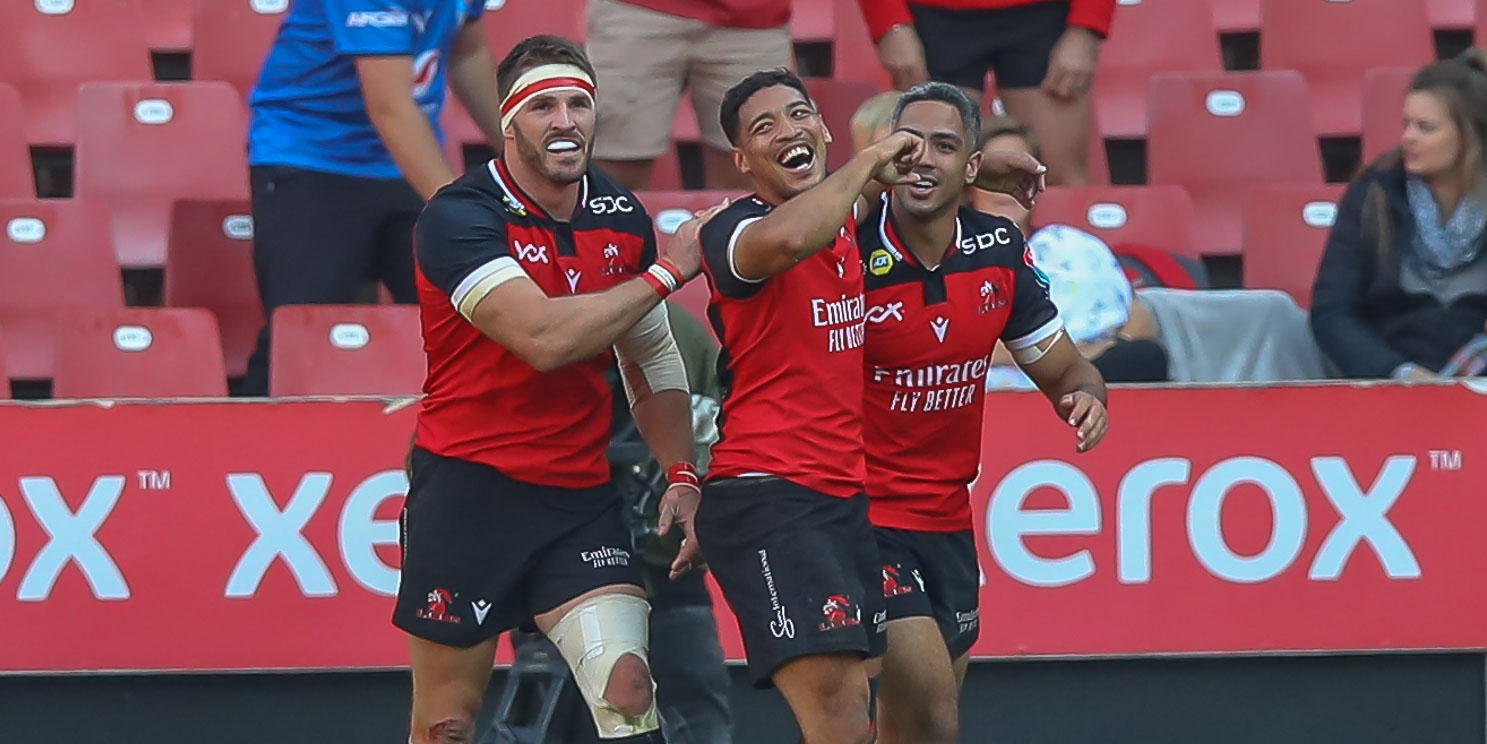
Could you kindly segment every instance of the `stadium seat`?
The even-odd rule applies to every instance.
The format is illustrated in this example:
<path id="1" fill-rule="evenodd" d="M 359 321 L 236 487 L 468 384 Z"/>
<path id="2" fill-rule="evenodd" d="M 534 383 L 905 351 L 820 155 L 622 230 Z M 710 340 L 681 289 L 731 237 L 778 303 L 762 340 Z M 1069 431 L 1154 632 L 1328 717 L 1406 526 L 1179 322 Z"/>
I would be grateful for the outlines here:
<path id="1" fill-rule="evenodd" d="M 1219 33 L 1247 33 L 1259 30 L 1261 18 L 1260 0 L 1212 0 L 1214 25 Z"/>
<path id="2" fill-rule="evenodd" d="M 587 0 L 487 0 L 482 23 L 493 57 L 499 61 L 521 40 L 533 35 L 546 33 L 558 35 L 582 44 L 585 38 Z"/>
<path id="3" fill-rule="evenodd" d="M 348 306 L 310 305 L 280 307 L 273 315 L 269 394 L 276 396 L 336 395 L 414 395 L 420 393 L 426 370 L 418 307 L 402 305 Z"/>
<path id="4" fill-rule="evenodd" d="M 3 333 L 0 333 L 0 400 L 6 400 L 11 398 L 12 394 L 9 377 L 7 375 L 5 363 L 6 355 Z"/>
<path id="5" fill-rule="evenodd" d="M 1242 189 L 1251 185 L 1273 183 L 1322 183 L 1323 177 L 1320 152 L 1312 132 L 1305 80 L 1296 72 L 1286 71 L 1224 74 L 1165 73 L 1154 76 L 1150 88 L 1150 134 L 1148 142 L 1148 180 L 1151 185 L 1177 184 L 1186 187 L 1194 206 L 1194 235 L 1199 251 L 1205 254 L 1234 254 L 1241 249 L 1240 214 Z"/>
<path id="6" fill-rule="evenodd" d="M 834 39 L 836 30 L 835 9 L 831 3 L 820 0 L 793 0 L 791 24 L 792 38 L 798 42 L 828 42 Z"/>
<path id="7" fill-rule="evenodd" d="M 220 80 L 233 84 L 245 101 L 251 92 L 289 5 L 289 0 L 196 0 L 193 16 L 193 30 L 195 45 L 192 58 L 193 78 L 199 80 Z"/>
<path id="8" fill-rule="evenodd" d="M 1212 29 L 1211 11 L 1207 4 L 1190 0 L 1129 0 L 1118 7 L 1110 37 L 1102 46 L 1093 92 L 1097 123 L 1102 136 L 1117 138 L 1141 138 L 1147 135 L 1146 99 L 1149 79 L 1153 73 L 1178 71 L 1223 72 L 1223 64 L 1217 36 Z"/>
<path id="9" fill-rule="evenodd" d="M 1337 211 L 1337 203 L 1345 189 L 1340 184 L 1254 187 L 1246 194 L 1243 219 L 1244 239 L 1243 283 L 1248 289 L 1277 289 L 1287 292 L 1302 308 L 1309 308 L 1312 288 L 1318 265 Z"/>
<path id="10" fill-rule="evenodd" d="M 0 330 L 6 335 L 6 370 L 15 379 L 45 379 L 52 375 L 56 314 L 65 308 L 114 309 L 124 305 L 121 278 L 109 239 L 107 220 L 99 209 L 80 200 L 0 200 L 0 302 Z"/>
<path id="11" fill-rule="evenodd" d="M 880 90 L 891 89 L 891 78 L 879 62 L 876 51 L 857 0 L 829 0 L 833 4 L 836 35 L 833 41 L 833 78 L 839 80 L 863 80 L 874 84 Z"/>
<path id="12" fill-rule="evenodd" d="M 223 349 L 225 370 L 229 377 L 245 375 L 248 361 L 265 321 L 256 281 L 253 259 L 251 204 L 247 201 L 188 201 L 178 201 L 172 209 L 163 288 L 164 304 L 170 307 L 195 307 L 207 309 L 215 315 Z"/>
<path id="13" fill-rule="evenodd" d="M 1363 72 L 1371 67 L 1420 66 L 1435 59 L 1435 48 L 1425 9 L 1422 2 L 1387 0 L 1262 0 L 1262 27 L 1260 37 L 1260 56 L 1262 70 L 1297 70 L 1308 80 L 1316 133 L 1322 136 L 1357 136 L 1361 131 L 1362 86 Z"/>
<path id="14" fill-rule="evenodd" d="M 76 195 L 96 200 L 110 214 L 114 242 L 121 264 L 127 267 L 160 267 L 164 261 L 171 206 L 176 199 L 248 199 L 249 193 L 245 160 L 246 112 L 235 90 L 226 83 L 216 81 L 168 84 L 137 84 L 107 83 L 83 85 L 80 96 L 80 124 L 76 160 Z"/>
<path id="15" fill-rule="evenodd" d="M 1478 12 L 1474 0 L 1427 0 L 1427 11 L 1431 27 L 1438 30 L 1471 30 L 1477 22 Z M 1487 37 L 1478 35 L 1479 42 L 1487 41 Z"/>
<path id="16" fill-rule="evenodd" d="M 128 308 L 111 310 L 65 311 L 59 315 L 53 395 L 58 398 L 129 398 L 226 397 L 227 388 L 216 321 L 208 310 L 191 308 Z"/>
<path id="17" fill-rule="evenodd" d="M 1050 188 L 1040 196 L 1032 217 L 1033 224 L 1039 227 L 1055 224 L 1069 225 L 1089 232 L 1113 246 L 1123 242 L 1135 243 L 1158 248 L 1176 255 L 1198 257 L 1192 234 L 1192 202 L 1182 186 L 1149 186 L 1131 186 L 1066 188 Z"/>
<path id="18" fill-rule="evenodd" d="M 41 146 L 72 146 L 76 135 L 78 86 L 88 81 L 153 80 L 151 59 L 143 38 L 142 3 L 153 0 L 91 0 L 79 3 L 62 0 L 12 0 L 0 3 L 0 29 L 4 29 L 4 43 L 0 43 L 0 80 L 14 84 L 20 92 L 26 115 L 25 137 L 30 144 Z"/>
<path id="19" fill-rule="evenodd" d="M 1413 67 L 1381 68 L 1368 70 L 1364 75 L 1362 109 L 1362 162 L 1367 165 L 1384 153 L 1398 145 L 1402 134 L 1402 103 L 1410 84 L 1418 69 Z"/>
<path id="20" fill-rule="evenodd" d="M 1109 160 L 1105 142 L 1097 130 L 1091 132 L 1090 143 L 1087 164 L 1087 174 L 1089 186 L 1108 186 L 1111 182 Z"/>
<path id="21" fill-rule="evenodd" d="M 827 167 L 833 170 L 842 166 L 853 154 L 850 142 L 850 120 L 862 103 L 880 91 L 875 84 L 860 80 L 845 80 L 812 78 L 805 81 L 808 89 L 822 116 L 825 123 L 838 144 L 828 148 Z"/>
<path id="22" fill-rule="evenodd" d="M 189 51 L 192 47 L 192 24 L 193 0 L 146 0 L 142 3 L 145 37 L 148 47 L 153 50 L 173 52 Z"/>
<path id="23" fill-rule="evenodd" d="M 24 135 L 24 115 L 19 93 L 13 86 L 0 82 L 0 198 L 35 198 L 35 182 L 30 154 Z"/>

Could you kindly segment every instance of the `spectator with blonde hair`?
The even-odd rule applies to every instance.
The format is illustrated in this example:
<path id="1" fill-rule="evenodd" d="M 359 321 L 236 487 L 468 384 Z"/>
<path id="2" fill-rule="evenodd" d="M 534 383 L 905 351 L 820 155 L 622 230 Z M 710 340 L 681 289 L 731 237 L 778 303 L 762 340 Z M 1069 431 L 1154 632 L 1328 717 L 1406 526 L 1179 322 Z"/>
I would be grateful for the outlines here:
<path id="1" fill-rule="evenodd" d="M 890 91 L 875 95 L 863 103 L 854 114 L 850 122 L 850 133 L 854 151 L 861 151 L 873 143 L 885 138 L 890 133 L 892 114 L 902 92 Z"/>
<path id="2" fill-rule="evenodd" d="M 1474 48 L 1457 58 L 1427 65 L 1416 75 L 1403 102 L 1404 131 L 1398 148 L 1380 157 L 1352 182 L 1343 198 L 1316 278 L 1310 322 L 1317 342 L 1346 378 L 1433 379 L 1487 324 L 1487 260 L 1482 256 L 1487 237 L 1487 182 L 1483 152 L 1487 144 L 1487 53 Z"/>

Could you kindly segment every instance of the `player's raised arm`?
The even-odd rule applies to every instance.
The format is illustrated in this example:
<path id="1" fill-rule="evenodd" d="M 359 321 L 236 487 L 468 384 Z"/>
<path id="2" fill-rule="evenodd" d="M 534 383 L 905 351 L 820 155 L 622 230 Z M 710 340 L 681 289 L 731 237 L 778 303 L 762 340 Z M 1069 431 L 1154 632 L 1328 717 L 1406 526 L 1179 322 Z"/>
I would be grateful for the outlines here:
<path id="1" fill-rule="evenodd" d="M 603 292 L 549 298 L 510 254 L 502 222 L 469 211 L 490 207 L 435 199 L 418 222 L 417 237 L 419 268 L 434 284 L 447 291 L 459 312 L 485 334 L 540 371 L 549 371 L 596 355 L 608 348 L 666 296 L 700 272 L 700 259 L 697 234 L 705 218 L 695 218 L 680 227 L 650 270 Z"/>

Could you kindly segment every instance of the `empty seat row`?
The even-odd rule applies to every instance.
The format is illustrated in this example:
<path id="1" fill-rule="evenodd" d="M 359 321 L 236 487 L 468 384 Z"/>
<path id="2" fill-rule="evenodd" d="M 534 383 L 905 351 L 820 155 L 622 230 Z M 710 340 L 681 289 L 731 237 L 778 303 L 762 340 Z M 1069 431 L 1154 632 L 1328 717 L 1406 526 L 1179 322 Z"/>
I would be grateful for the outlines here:
<path id="1" fill-rule="evenodd" d="M 222 397 L 229 394 L 216 317 L 200 308 L 145 308 L 75 309 L 59 313 L 55 323 L 53 398 L 111 398 Z M 417 308 L 409 306 L 316 306 L 283 306 L 274 315 L 269 394 L 276 396 L 338 395 L 414 395 L 420 392 L 426 368 Z M 9 397 L 9 380 L 0 373 L 0 397 Z M 0 336 L 0 352 L 14 345 L 9 334 Z M 4 369 L 4 353 L 0 353 L 0 371 Z"/>

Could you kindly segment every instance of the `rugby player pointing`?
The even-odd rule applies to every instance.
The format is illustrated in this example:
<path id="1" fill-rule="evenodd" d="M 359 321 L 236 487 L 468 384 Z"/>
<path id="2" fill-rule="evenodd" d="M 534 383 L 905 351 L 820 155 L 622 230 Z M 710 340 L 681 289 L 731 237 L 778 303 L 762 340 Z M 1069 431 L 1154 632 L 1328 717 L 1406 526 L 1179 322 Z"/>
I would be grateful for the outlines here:
<path id="1" fill-rule="evenodd" d="M 683 226 L 659 260 L 651 223 L 635 196 L 588 166 L 594 127 L 594 69 L 575 43 L 542 35 L 518 43 L 497 68 L 507 154 L 437 192 L 419 220 L 415 237 L 428 372 L 410 464 L 410 487 L 402 524 L 403 566 L 394 622 L 410 634 L 413 681 L 412 739 L 415 744 L 475 741 L 473 723 L 488 683 L 498 633 L 531 622 L 552 640 L 568 663 L 603 740 L 661 743 L 646 654 L 648 608 L 606 456 L 612 406 L 605 376 L 608 349 L 614 346 L 636 420 L 671 482 L 662 500 L 662 532 L 678 524 L 690 538 L 698 491 L 686 379 L 661 300 L 698 271 L 697 220 Z M 685 570 L 697 553 L 696 539 L 688 539 L 672 570 Z"/>
<path id="2" fill-rule="evenodd" d="M 887 640 L 879 690 L 879 742 L 886 744 L 952 744 L 957 741 L 959 684 L 979 627 L 977 600 L 979 577 L 967 485 L 976 477 L 980 459 L 985 375 L 995 343 L 1001 338 L 1023 370 L 1054 403 L 1060 417 L 1077 429 L 1077 450 L 1084 452 L 1098 444 L 1107 427 L 1104 380 L 1069 340 L 1018 228 L 1012 221 L 960 207 L 966 186 L 976 180 L 980 157 L 976 150 L 980 125 L 977 105 L 958 87 L 929 82 L 906 92 L 893 112 L 893 129 L 923 138 L 929 144 L 909 179 L 883 196 L 862 225 L 860 249 L 866 268 L 867 310 L 865 442 L 870 513 L 883 563 L 883 590 L 888 613 Z"/>
<path id="3" fill-rule="evenodd" d="M 863 268 L 856 244 L 856 213 L 871 182 L 898 183 L 924 155 L 924 139 L 915 133 L 898 132 L 864 150 L 828 178 L 825 173 L 827 131 L 800 79 L 786 70 L 756 72 L 725 93 L 720 116 L 740 170 L 752 177 L 756 193 L 729 206 L 702 227 L 703 264 L 713 291 L 709 316 L 724 348 L 718 364 L 726 392 L 697 527 L 712 570 L 739 621 L 755 685 L 775 684 L 790 704 L 808 744 L 863 744 L 871 740 L 868 681 L 862 657 L 881 653 L 883 613 L 881 567 L 868 518 L 862 436 L 864 315 Z M 1013 190 L 1030 199 L 1042 167 L 1028 156 L 1014 156 L 996 170 Z"/>

